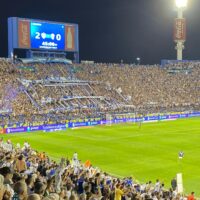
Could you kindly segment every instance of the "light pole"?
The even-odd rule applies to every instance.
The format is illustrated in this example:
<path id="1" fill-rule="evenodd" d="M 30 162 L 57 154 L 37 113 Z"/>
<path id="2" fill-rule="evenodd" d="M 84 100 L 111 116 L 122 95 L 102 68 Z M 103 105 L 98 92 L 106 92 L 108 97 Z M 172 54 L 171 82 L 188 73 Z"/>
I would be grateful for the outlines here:
<path id="1" fill-rule="evenodd" d="M 184 47 L 184 43 L 186 39 L 186 21 L 184 17 L 183 16 L 183 12 L 185 8 L 186 10 L 188 0 L 176 0 L 177 14 L 177 18 L 175 19 L 174 28 L 174 40 L 176 44 L 175 50 L 176 48 L 177 52 L 177 60 L 182 60 L 183 58 L 182 54 Z"/>
<path id="2" fill-rule="evenodd" d="M 137 61 L 137 65 L 140 65 L 140 61 L 141 61 L 140 57 L 137 57 L 136 60 Z"/>

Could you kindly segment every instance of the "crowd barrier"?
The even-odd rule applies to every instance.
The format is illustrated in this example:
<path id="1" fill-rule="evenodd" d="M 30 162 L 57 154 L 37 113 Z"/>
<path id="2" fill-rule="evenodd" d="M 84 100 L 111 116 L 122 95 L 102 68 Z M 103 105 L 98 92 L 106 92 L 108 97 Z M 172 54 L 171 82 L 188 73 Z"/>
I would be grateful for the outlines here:
<path id="1" fill-rule="evenodd" d="M 159 115 L 161 114 L 153 115 L 148 115 L 144 117 L 121 118 L 117 118 L 110 120 L 92 120 L 94 121 L 89 120 L 81 122 L 70 122 L 63 124 L 51 124 L 34 126 L 30 126 L 6 128 L 1 131 L 3 133 L 7 134 L 23 132 L 27 132 L 40 131 L 49 132 L 59 130 L 65 130 L 69 128 L 74 128 L 90 126 L 103 125 L 110 124 L 114 124 L 132 122 L 150 122 L 166 120 L 173 120 L 183 118 L 200 117 L 200 112 L 191 112 L 193 113 L 175 114 L 165 114 Z"/>

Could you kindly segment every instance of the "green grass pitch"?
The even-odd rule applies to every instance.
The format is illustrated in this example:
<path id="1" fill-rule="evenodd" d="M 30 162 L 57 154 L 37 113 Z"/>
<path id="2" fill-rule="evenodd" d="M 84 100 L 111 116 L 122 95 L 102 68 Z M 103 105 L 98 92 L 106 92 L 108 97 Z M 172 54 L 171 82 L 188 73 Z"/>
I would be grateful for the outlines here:
<path id="1" fill-rule="evenodd" d="M 79 129 L 56 132 L 51 132 L 47 133 L 41 132 L 28 133 L 8 135 L 3 135 L 4 139 L 10 139 L 15 145 L 18 141 L 22 144 L 26 139 L 34 149 L 47 152 L 50 157 L 57 160 L 63 156 L 66 157 L 71 157 L 75 151 L 78 152 L 79 157 L 83 162 L 88 159 L 91 160 L 92 164 L 107 172 L 120 177 L 123 176 L 133 176 L 142 183 L 151 180 L 154 182 L 158 178 L 165 183 L 167 189 L 170 185 L 170 180 L 179 172 L 183 173 L 183 181 L 185 192 L 185 194 L 195 190 L 196 195 L 200 196 L 200 118 L 195 118 L 191 119 L 186 119 L 167 122 L 147 123 L 140 128 L 135 124 L 125 124 L 109 126 L 100 126 L 91 128 Z M 181 149 L 186 154 L 182 160 L 178 160 L 178 153 Z"/>

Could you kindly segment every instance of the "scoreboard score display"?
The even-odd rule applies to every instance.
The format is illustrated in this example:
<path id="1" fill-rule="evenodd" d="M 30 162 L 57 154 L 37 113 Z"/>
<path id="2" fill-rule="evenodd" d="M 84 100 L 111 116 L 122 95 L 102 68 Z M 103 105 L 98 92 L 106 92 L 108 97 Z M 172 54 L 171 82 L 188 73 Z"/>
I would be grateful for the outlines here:
<path id="1" fill-rule="evenodd" d="M 30 30 L 31 32 L 31 48 L 34 49 L 38 49 L 36 48 L 43 49 L 50 49 L 61 50 L 65 50 L 65 26 L 61 24 L 42 23 L 35 22 L 31 22 Z"/>
<path id="2" fill-rule="evenodd" d="M 9 56 L 13 51 L 13 49 L 22 49 L 45 50 L 60 51 L 73 52 L 79 52 L 78 35 L 78 25 L 76 24 L 62 23 L 45 21 L 30 19 L 19 18 L 15 17 L 10 17 L 12 18 L 8 18 L 8 27 L 9 49 Z"/>

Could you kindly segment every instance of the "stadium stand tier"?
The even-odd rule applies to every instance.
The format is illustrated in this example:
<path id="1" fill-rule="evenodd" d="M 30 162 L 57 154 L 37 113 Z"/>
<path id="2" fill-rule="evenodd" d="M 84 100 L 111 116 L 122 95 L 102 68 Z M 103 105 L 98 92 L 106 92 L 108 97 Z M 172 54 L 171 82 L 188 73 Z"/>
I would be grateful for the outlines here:
<path id="1" fill-rule="evenodd" d="M 11 126 L 18 123 L 18 126 L 23 124 L 36 122 L 40 123 L 61 122 L 78 118 L 86 118 L 102 116 L 106 113 L 142 113 L 143 115 L 149 113 L 163 113 L 163 112 L 199 110 L 200 98 L 200 63 L 181 63 L 166 65 L 163 69 L 158 65 L 140 65 L 92 63 L 72 64 L 64 59 L 19 59 L 15 60 L 0 58 L 0 126 Z"/>

